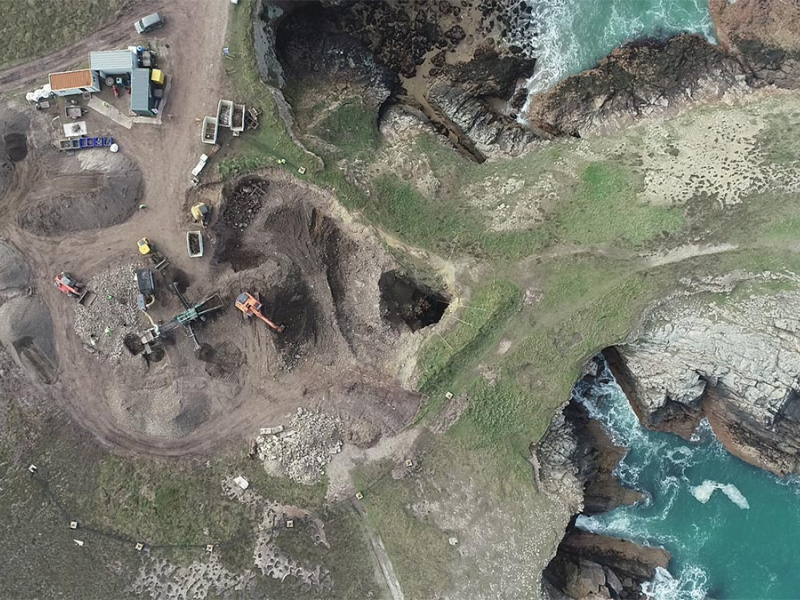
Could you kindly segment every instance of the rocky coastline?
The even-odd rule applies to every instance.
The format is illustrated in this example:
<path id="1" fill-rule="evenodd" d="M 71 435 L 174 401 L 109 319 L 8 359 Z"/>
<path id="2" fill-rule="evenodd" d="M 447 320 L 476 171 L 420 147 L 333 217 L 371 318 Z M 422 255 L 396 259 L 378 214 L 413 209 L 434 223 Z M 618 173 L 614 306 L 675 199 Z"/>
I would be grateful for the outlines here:
<path id="1" fill-rule="evenodd" d="M 594 68 L 566 79 L 547 92 L 528 99 L 524 84 L 537 66 L 524 47 L 508 41 L 518 35 L 524 3 L 501 0 L 381 2 L 322 0 L 308 3 L 273 3 L 280 8 L 261 11 L 262 76 L 280 93 L 299 83 L 334 89 L 340 95 L 356 95 L 377 114 L 417 120 L 446 137 L 454 148 L 479 163 L 496 155 L 519 155 L 554 137 L 606 133 L 648 117 L 673 114 L 690 104 L 736 98 L 763 87 L 794 88 L 800 86 L 800 47 L 797 15 L 783 2 L 710 0 L 719 46 L 696 35 L 682 35 L 664 40 L 636 40 L 613 51 Z M 800 473 L 800 322 L 794 316 L 800 297 L 790 297 L 769 305 L 755 301 L 736 315 L 734 324 L 705 315 L 697 305 L 663 302 L 626 341 L 602 352 L 643 425 L 689 438 L 704 417 L 709 420 L 718 438 L 736 457 L 778 474 Z M 579 403 L 572 401 L 558 414 L 534 453 L 543 490 L 574 490 L 575 514 L 596 514 L 642 500 L 642 495 L 620 485 L 613 474 L 626 449 L 615 447 L 599 423 L 590 419 Z M 641 585 L 668 564 L 671 556 L 665 550 L 580 531 L 572 520 L 542 580 L 543 592 L 551 598 L 642 598 Z"/>
<path id="2" fill-rule="evenodd" d="M 675 113 L 688 104 L 740 96 L 762 87 L 795 88 L 800 82 L 800 48 L 790 32 L 795 20 L 752 7 L 753 2 L 711 2 L 721 44 L 715 46 L 700 36 L 684 34 L 668 39 L 637 39 L 613 51 L 594 68 L 566 79 L 547 92 L 528 98 L 525 82 L 534 72 L 536 62 L 523 40 L 524 3 L 505 0 L 374 2 L 350 0 L 302 3 L 267 3 L 261 11 L 262 22 L 256 29 L 262 77 L 280 90 L 293 81 L 321 80 L 344 87 L 358 86 L 370 105 L 381 107 L 396 103 L 416 109 L 468 156 L 480 163 L 491 155 L 518 155 L 555 136 L 579 136 L 591 132 L 606 133 L 630 124 L 643 117 Z M 764 26 L 750 30 L 743 26 L 757 11 Z"/>
<path id="3" fill-rule="evenodd" d="M 745 461 L 780 476 L 800 473 L 800 354 L 797 350 L 800 340 L 800 327 L 795 310 L 800 302 L 799 293 L 787 291 L 777 295 L 756 297 L 717 306 L 702 305 L 690 300 L 663 303 L 646 316 L 640 328 L 624 343 L 603 351 L 611 369 L 643 425 L 651 429 L 673 433 L 689 439 L 702 418 L 707 418 L 717 436 L 730 452 Z"/>
<path id="4" fill-rule="evenodd" d="M 565 534 L 543 576 L 541 593 L 552 600 L 610 598 L 639 600 L 644 598 L 641 585 L 653 579 L 658 568 L 667 569 L 671 556 L 666 550 L 608 536 L 587 532 L 576 527 L 575 520 L 579 514 L 594 515 L 645 500 L 643 493 L 622 486 L 613 473 L 628 450 L 615 445 L 601 423 L 591 418 L 582 404 L 573 397 L 556 416 L 546 434 L 534 452 L 540 465 L 541 488 L 547 493 L 558 493 L 565 488 L 579 489 L 580 498 L 574 516 L 568 525 Z M 589 392 L 595 384 L 604 384 L 600 360 L 592 360 L 581 382 L 581 387 Z"/>

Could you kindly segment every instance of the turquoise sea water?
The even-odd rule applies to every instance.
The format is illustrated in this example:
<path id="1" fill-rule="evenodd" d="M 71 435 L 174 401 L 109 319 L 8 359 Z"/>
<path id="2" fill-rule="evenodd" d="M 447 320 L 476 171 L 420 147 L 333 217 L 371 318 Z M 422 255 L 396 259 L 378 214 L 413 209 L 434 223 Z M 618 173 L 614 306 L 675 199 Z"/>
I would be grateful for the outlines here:
<path id="1" fill-rule="evenodd" d="M 537 48 L 532 54 L 538 58 L 536 70 L 529 86 L 532 92 L 541 92 L 568 76 L 594 66 L 614 48 L 636 38 L 649 37 L 668 37 L 683 32 L 699 33 L 714 42 L 714 31 L 707 0 L 527 0 L 532 9 L 531 19 L 532 27 L 528 41 Z"/>
<path id="2" fill-rule="evenodd" d="M 622 483 L 649 494 L 647 503 L 588 518 L 579 516 L 578 527 L 664 547 L 674 554 L 670 569 L 672 576 L 661 572 L 649 592 L 656 600 L 800 599 L 800 483 L 781 479 L 748 465 L 729 454 L 716 439 L 710 426 L 703 424 L 691 443 L 672 435 L 651 432 L 642 428 L 618 386 L 613 382 L 582 394 L 576 387 L 576 393 L 592 415 L 603 422 L 617 444 L 631 448 L 618 469 Z"/>

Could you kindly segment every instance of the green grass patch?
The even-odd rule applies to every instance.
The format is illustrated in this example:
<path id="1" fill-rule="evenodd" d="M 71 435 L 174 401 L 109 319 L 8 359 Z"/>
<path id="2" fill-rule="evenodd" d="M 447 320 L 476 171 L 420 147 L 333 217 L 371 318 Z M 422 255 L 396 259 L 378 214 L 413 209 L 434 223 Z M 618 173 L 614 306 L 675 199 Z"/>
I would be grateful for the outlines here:
<path id="1" fill-rule="evenodd" d="M 376 178 L 373 183 L 375 193 L 373 198 L 365 202 L 364 212 L 385 229 L 410 244 L 446 255 L 465 253 L 487 257 L 516 259 L 529 255 L 535 250 L 544 246 L 545 233 L 530 230 L 501 232 L 489 231 L 479 214 L 471 207 L 451 202 L 441 202 L 427 198 L 414 186 L 392 175 L 385 174 Z"/>
<path id="2" fill-rule="evenodd" d="M 223 179 L 260 168 L 279 165 L 278 160 L 286 160 L 286 166 L 294 171 L 301 166 L 311 169 L 315 162 L 293 142 L 287 131 L 284 123 L 278 114 L 276 102 L 260 78 L 254 49 L 253 24 L 256 18 L 257 0 L 242 0 L 238 6 L 231 6 L 227 34 L 227 44 L 233 57 L 225 62 L 226 71 L 237 92 L 237 100 L 260 111 L 259 126 L 256 130 L 248 130 L 235 141 L 228 144 L 218 153 L 218 172 Z"/>
<path id="3" fill-rule="evenodd" d="M 777 105 L 775 114 L 768 116 L 769 123 L 765 130 L 760 134 L 758 139 L 765 161 L 771 163 L 783 166 L 794 166 L 800 164 L 800 156 L 797 150 L 800 145 L 800 111 L 794 110 L 789 112 Z"/>
<path id="4" fill-rule="evenodd" d="M 279 548 L 290 555 L 300 564 L 310 568 L 320 565 L 330 570 L 334 583 L 334 587 L 327 597 L 344 599 L 377 597 L 379 593 L 370 556 L 369 541 L 360 517 L 352 506 L 347 503 L 321 514 L 320 517 L 325 524 L 324 531 L 330 550 L 321 544 L 315 544 L 313 537 L 315 530 L 309 521 L 301 520 L 291 529 L 280 529 L 276 542 Z M 304 597 L 299 593 L 294 597 Z"/>
<path id="5" fill-rule="evenodd" d="M 511 316 L 520 308 L 520 290 L 514 285 L 504 280 L 496 280 L 489 283 L 477 291 L 463 310 L 458 312 L 456 324 L 443 334 L 431 336 L 419 353 L 418 366 L 421 374 L 417 389 L 430 397 L 429 404 L 423 412 L 423 416 L 437 410 L 444 400 L 444 395 L 460 375 L 477 362 L 484 353 L 497 342 Z"/>
<path id="6" fill-rule="evenodd" d="M 318 124 L 313 128 L 313 133 L 325 141 L 338 147 L 344 157 L 351 159 L 363 157 L 369 158 L 377 150 L 379 139 L 379 133 L 377 123 L 377 113 L 366 106 L 359 97 L 345 99 L 336 109 L 331 112 Z"/>
<path id="7" fill-rule="evenodd" d="M 596 244 L 608 242 L 623 242 L 630 245 L 638 245 L 663 233 L 669 233 L 680 229 L 684 223 L 684 218 L 680 209 L 645 205 L 638 202 L 636 197 L 639 187 L 632 174 L 623 167 L 609 163 L 593 163 L 586 167 L 581 176 L 581 182 L 568 202 L 557 206 L 551 216 L 554 221 L 554 231 L 560 239 L 579 244 Z"/>
<path id="8" fill-rule="evenodd" d="M 4 69 L 16 64 L 50 53 L 81 40 L 113 20 L 116 14 L 123 6 L 129 4 L 124 0 L 85 0 L 9 1 L 2 2 L 2 17 L 0 21 L 0 69 Z M 131 17 L 130 23 L 125 22 L 120 27 L 129 27 L 132 33 L 135 18 Z"/>

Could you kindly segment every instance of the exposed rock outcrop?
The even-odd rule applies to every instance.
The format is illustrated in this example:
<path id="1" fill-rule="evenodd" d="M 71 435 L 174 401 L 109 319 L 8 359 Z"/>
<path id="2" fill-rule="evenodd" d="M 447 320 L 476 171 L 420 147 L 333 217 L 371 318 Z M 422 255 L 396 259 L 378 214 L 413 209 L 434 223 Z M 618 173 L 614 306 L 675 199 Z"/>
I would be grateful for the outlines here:
<path id="1" fill-rule="evenodd" d="M 688 101 L 713 100 L 734 89 L 747 90 L 743 66 L 718 47 L 712 45 L 699 35 L 682 35 L 665 41 L 648 40 L 629 43 L 615 50 L 594 68 L 564 80 L 548 92 L 531 99 L 528 115 L 533 122 L 545 122 L 559 132 L 576 135 L 591 131 L 601 131 L 624 126 L 639 117 L 672 110 Z"/>
<path id="2" fill-rule="evenodd" d="M 711 0 L 710 5 L 720 45 L 712 45 L 699 35 L 683 35 L 667 40 L 638 40 L 616 49 L 592 69 L 566 79 L 547 92 L 531 99 L 527 116 L 534 123 L 546 123 L 562 133 L 577 135 L 591 131 L 603 132 L 624 126 L 639 117 L 675 111 L 689 102 L 716 100 L 726 94 L 742 94 L 751 89 L 772 85 L 781 88 L 800 88 L 800 5 L 794 0 Z"/>
<path id="3" fill-rule="evenodd" d="M 583 407 L 573 399 L 554 419 L 534 454 L 543 492 L 551 494 L 572 490 L 572 495 L 577 496 L 575 513 L 595 514 L 644 499 L 640 492 L 622 487 L 612 473 L 625 453 L 625 448 L 616 447 L 599 422 L 591 420 Z M 653 578 L 656 567 L 666 568 L 670 556 L 664 549 L 642 546 L 632 542 L 584 532 L 571 525 L 543 576 L 543 592 L 550 600 L 609 598 L 641 598 L 640 584 Z M 585 378 L 592 381 L 597 374 L 591 367 Z"/>
<path id="4" fill-rule="evenodd" d="M 715 303 L 704 301 L 665 302 L 654 310 L 627 342 L 605 352 L 615 376 L 645 426 L 689 437 L 702 417 L 708 418 L 717 436 L 731 452 L 746 461 L 780 475 L 800 472 L 800 320 L 800 291 L 787 291 L 774 294 L 757 295 Z M 787 276 L 766 274 L 752 281 L 780 279 Z"/>
<path id="5" fill-rule="evenodd" d="M 654 578 L 657 568 L 666 569 L 671 558 L 670 553 L 662 548 L 644 546 L 633 542 L 587 532 L 572 527 L 559 546 L 556 556 L 544 573 L 546 594 L 553 600 L 565 597 L 579 600 L 605 598 L 644 598 L 640 588 L 641 584 Z"/>
<path id="6" fill-rule="evenodd" d="M 792 88 L 800 86 L 800 4 L 794 0 L 741 0 L 734 2 L 727 0 L 710 0 L 710 6 L 717 35 L 722 46 L 729 52 L 738 57 L 750 72 L 753 85 L 773 85 Z"/>
<path id="7" fill-rule="evenodd" d="M 484 154 L 499 150 L 508 154 L 517 154 L 534 140 L 551 137 L 549 133 L 533 127 L 523 127 L 510 116 L 496 109 L 493 105 L 494 101 L 508 102 L 512 98 L 520 83 L 532 75 L 535 63 L 533 59 L 521 58 L 507 51 L 498 51 L 495 47 L 484 46 L 477 48 L 471 61 L 452 65 L 444 64 L 431 70 L 430 75 L 436 77 L 427 87 L 426 100 L 439 115 L 450 122 Z"/>
<path id="8" fill-rule="evenodd" d="M 503 8 L 502 3 L 477 1 L 461 2 L 413 0 L 409 2 L 327 2 L 310 4 L 297 8 L 281 21 L 277 33 L 277 55 L 288 80 L 314 78 L 325 82 L 339 93 L 355 93 L 363 96 L 368 106 L 380 106 L 391 94 L 400 102 L 421 110 L 454 144 L 477 161 L 482 161 L 489 152 L 517 154 L 537 138 L 550 136 L 545 131 L 521 126 L 509 102 L 513 97 L 518 108 L 525 95 L 520 95 L 521 85 L 533 72 L 535 62 L 492 38 L 495 21 L 492 16 Z"/>
<path id="9" fill-rule="evenodd" d="M 360 95 L 367 106 L 377 108 L 399 87 L 399 80 L 395 74 L 378 61 L 371 51 L 357 38 L 338 30 L 331 13 L 316 5 L 310 5 L 294 11 L 282 20 L 277 31 L 277 55 L 288 79 L 309 80 L 329 86 L 335 86 L 340 92 Z"/>

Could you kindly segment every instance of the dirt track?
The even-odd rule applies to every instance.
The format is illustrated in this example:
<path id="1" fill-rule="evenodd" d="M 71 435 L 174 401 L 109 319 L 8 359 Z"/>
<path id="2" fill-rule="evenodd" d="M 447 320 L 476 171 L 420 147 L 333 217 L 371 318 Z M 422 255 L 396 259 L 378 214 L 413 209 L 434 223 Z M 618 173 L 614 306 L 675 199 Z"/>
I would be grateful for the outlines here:
<path id="1" fill-rule="evenodd" d="M 119 17 L 86 39 L 64 48 L 55 53 L 26 62 L 0 72 L 0 93 L 5 93 L 18 88 L 40 86 L 45 82 L 41 78 L 49 73 L 67 70 L 85 61 L 89 51 L 101 50 L 117 47 L 136 41 L 136 34 L 133 28 L 133 24 L 140 14 L 146 14 L 160 9 L 161 0 L 137 0 L 135 4 L 127 7 Z"/>
<path id="2" fill-rule="evenodd" d="M 117 138 L 125 157 L 134 161 L 143 178 L 143 190 L 120 200 L 125 205 L 117 215 L 103 186 L 120 168 L 84 164 L 82 156 L 67 159 L 82 166 L 78 174 L 59 166 L 65 159 L 50 148 L 49 115 L 33 114 L 27 157 L 13 165 L 9 190 L 0 203 L 6 217 L 0 223 L 0 235 L 21 251 L 33 274 L 35 293 L 49 310 L 57 358 L 51 385 L 38 384 L 102 441 L 117 450 L 169 456 L 203 454 L 223 444 L 251 437 L 259 427 L 276 424 L 299 405 L 340 413 L 353 427 L 367 423 L 385 433 L 394 433 L 413 419 L 420 399 L 394 381 L 393 348 L 405 338 L 382 320 L 378 283 L 382 271 L 394 267 L 368 229 L 349 222 L 336 200 L 280 171 L 261 173 L 266 191 L 256 205 L 245 207 L 247 222 L 225 210 L 224 198 L 236 196 L 230 185 L 190 189 L 188 173 L 205 147 L 200 143 L 196 118 L 212 113 L 220 96 L 228 96 L 221 55 L 230 3 L 182 0 L 162 9 L 169 25 L 158 33 L 170 46 L 165 55 L 172 83 L 163 125 L 124 129 L 94 113 L 86 117 L 93 132 Z M 167 281 L 160 282 L 160 300 L 150 312 L 164 322 L 183 309 L 165 288 L 172 278 L 180 280 L 192 302 L 219 291 L 228 309 L 197 329 L 205 349 L 197 356 L 182 331 L 164 346 L 162 359 L 148 366 L 141 357 L 127 357 L 116 364 L 95 353 L 73 330 L 75 305 L 52 286 L 52 276 L 63 269 L 86 281 L 110 267 L 137 261 L 136 240 L 147 235 L 172 261 Z M 190 259 L 186 254 L 185 231 L 197 228 L 189 221 L 188 208 L 198 197 L 215 206 L 215 223 L 206 235 L 206 259 Z M 278 337 L 260 323 L 244 323 L 232 304 L 233 295 L 245 289 L 261 293 L 268 314 L 288 326 L 284 337 Z M 28 64 L 24 70 L 60 68 L 72 54 L 125 41 L 128 28 L 109 27 L 89 42 Z M 71 181 L 95 189 L 68 211 L 40 205 Z M 15 68 L 0 74 L 0 90 L 9 88 Z M 147 210 L 130 212 L 131 202 L 146 204 Z"/>

